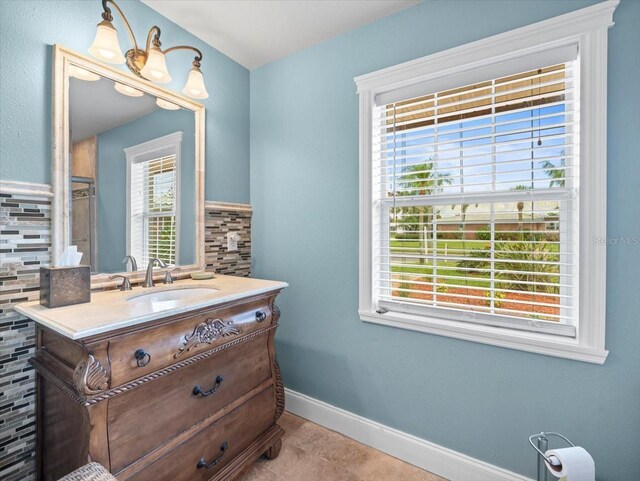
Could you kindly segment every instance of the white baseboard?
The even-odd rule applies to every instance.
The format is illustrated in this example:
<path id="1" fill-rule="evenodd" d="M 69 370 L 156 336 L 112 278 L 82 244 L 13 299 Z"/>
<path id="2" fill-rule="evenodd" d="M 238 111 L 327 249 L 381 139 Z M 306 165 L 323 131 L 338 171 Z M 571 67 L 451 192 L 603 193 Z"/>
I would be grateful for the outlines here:
<path id="1" fill-rule="evenodd" d="M 290 412 L 324 427 L 335 431 L 364 444 L 452 481 L 533 481 L 532 479 L 482 461 L 381 424 L 297 392 L 286 388 L 286 409 Z"/>

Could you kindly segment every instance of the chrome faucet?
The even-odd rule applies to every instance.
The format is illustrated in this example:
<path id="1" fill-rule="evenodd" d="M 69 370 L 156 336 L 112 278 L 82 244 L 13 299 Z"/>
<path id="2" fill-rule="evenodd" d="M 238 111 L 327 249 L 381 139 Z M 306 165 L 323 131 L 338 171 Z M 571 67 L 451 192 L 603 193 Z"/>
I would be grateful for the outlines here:
<path id="1" fill-rule="evenodd" d="M 123 259 L 122 261 L 125 265 L 125 269 L 127 264 L 130 260 L 131 264 L 131 271 L 135 273 L 138 269 L 136 260 L 135 259 L 132 255 L 126 255 Z"/>
<path id="2" fill-rule="evenodd" d="M 113 275 L 108 278 L 111 280 L 113 280 L 117 278 L 122 278 L 123 280 L 121 285 L 120 288 L 121 291 L 127 291 L 132 290 L 132 288 L 130 280 L 127 276 L 123 275 Z"/>
<path id="3" fill-rule="evenodd" d="M 158 258 L 150 258 L 149 262 L 147 267 L 145 279 L 141 287 L 147 288 L 154 287 L 153 276 L 153 268 L 156 261 L 160 267 L 163 268 L 167 267 L 165 262 Z"/>

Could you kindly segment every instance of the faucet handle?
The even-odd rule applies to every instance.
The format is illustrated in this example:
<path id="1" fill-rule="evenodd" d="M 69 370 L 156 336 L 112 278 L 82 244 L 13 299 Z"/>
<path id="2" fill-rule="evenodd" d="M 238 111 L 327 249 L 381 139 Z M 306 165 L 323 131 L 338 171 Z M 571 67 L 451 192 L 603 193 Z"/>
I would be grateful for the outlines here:
<path id="1" fill-rule="evenodd" d="M 121 275 L 114 275 L 109 277 L 110 281 L 111 280 L 118 278 L 122 278 L 123 280 L 122 285 L 121 283 L 120 290 L 123 291 L 127 291 L 132 290 L 132 288 L 130 280 L 127 276 Z"/>
<path id="2" fill-rule="evenodd" d="M 174 281 L 172 274 L 174 272 L 176 272 L 180 270 L 180 268 L 179 267 L 175 267 L 172 269 L 167 270 L 165 275 L 164 284 L 172 284 Z"/>

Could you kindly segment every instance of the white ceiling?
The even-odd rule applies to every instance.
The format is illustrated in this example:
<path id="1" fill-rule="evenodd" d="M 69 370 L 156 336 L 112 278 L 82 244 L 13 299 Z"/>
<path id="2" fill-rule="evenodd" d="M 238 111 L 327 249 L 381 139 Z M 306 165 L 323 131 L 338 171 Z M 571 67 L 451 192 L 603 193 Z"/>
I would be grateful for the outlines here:
<path id="1" fill-rule="evenodd" d="M 114 81 L 102 78 L 97 81 L 87 81 L 70 78 L 69 93 L 69 111 L 70 119 L 71 141 L 74 142 L 88 138 L 132 121 L 148 114 L 157 109 L 155 98 L 146 94 L 140 97 L 131 97 L 118 93 L 114 88 Z"/>
<path id="2" fill-rule="evenodd" d="M 417 4 L 419 0 L 217 0 L 141 0 L 146 4 L 248 69 L 253 69 L 356 28 Z"/>

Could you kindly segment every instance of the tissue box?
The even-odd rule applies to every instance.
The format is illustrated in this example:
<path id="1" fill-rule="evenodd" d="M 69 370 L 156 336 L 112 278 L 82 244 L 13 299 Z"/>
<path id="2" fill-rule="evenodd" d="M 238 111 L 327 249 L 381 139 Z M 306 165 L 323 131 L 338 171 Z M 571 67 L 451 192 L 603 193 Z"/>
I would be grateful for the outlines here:
<path id="1" fill-rule="evenodd" d="M 82 303 L 90 302 L 91 294 L 91 277 L 90 266 L 74 266 L 70 267 L 40 267 L 40 304 L 49 308 L 53 308 Z"/>

